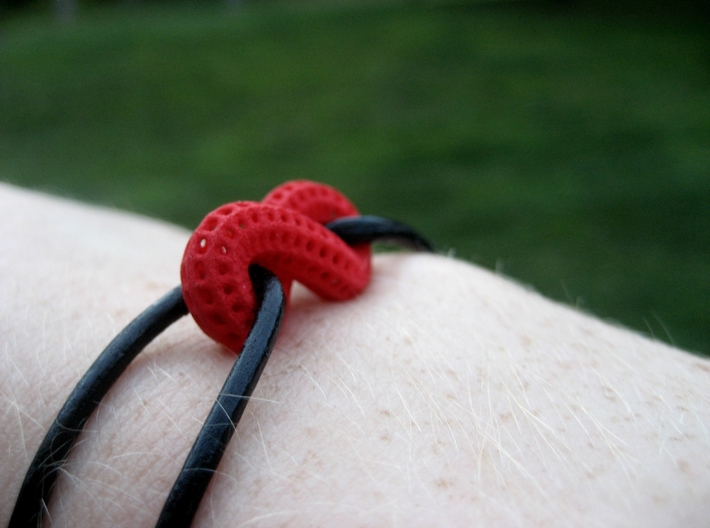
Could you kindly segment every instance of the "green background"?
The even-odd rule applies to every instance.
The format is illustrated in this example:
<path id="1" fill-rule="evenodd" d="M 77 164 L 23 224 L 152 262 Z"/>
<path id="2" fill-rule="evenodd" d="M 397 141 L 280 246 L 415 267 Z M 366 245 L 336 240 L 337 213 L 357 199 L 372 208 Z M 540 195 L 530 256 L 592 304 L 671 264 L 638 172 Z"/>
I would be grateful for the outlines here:
<path id="1" fill-rule="evenodd" d="M 442 249 L 527 283 L 544 294 L 662 340 L 705 354 L 710 354 L 710 18 L 693 3 L 671 10 L 577 3 L 281 3 L 250 3 L 231 11 L 221 4 L 83 4 L 74 23 L 60 25 L 43 3 L 1 12 L 0 25 L 0 180 L 140 212 L 192 227 L 210 210 L 227 201 L 261 198 L 271 187 L 291 178 L 317 179 L 340 188 L 365 213 L 397 218 L 413 225 Z"/>

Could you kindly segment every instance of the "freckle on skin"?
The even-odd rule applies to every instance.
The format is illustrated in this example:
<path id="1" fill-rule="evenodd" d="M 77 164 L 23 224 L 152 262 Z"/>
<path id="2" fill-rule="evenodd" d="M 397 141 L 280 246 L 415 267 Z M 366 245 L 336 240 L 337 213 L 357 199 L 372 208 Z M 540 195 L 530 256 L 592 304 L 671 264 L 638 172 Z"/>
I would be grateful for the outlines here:
<path id="1" fill-rule="evenodd" d="M 446 490 L 452 487 L 454 483 L 451 479 L 441 478 L 439 478 L 434 481 L 435 486 L 440 489 Z"/>

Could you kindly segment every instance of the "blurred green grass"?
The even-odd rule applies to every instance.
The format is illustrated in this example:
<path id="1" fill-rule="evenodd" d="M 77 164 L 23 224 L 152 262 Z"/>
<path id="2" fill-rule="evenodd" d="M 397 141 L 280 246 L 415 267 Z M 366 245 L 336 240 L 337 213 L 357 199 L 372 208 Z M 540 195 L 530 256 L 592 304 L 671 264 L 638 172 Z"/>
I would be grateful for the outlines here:
<path id="1" fill-rule="evenodd" d="M 343 190 L 363 211 L 408 221 L 446 250 L 520 280 L 547 295 L 685 348 L 710 355 L 710 31 L 703 25 L 668 18 L 636 19 L 521 4 L 440 4 L 347 6 L 262 4 L 228 14 L 216 6 L 106 7 L 84 11 L 73 26 L 59 26 L 40 12 L 20 14 L 0 24 L 0 178 L 13 183 L 137 211 L 193 227 L 207 211 L 226 201 L 259 198 L 284 179 L 305 178 L 327 182 Z"/>

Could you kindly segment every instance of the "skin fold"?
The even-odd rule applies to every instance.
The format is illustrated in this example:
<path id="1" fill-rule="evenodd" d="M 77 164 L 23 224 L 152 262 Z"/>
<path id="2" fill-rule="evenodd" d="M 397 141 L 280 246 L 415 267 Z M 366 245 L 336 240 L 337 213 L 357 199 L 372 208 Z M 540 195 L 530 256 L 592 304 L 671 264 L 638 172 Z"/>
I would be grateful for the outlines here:
<path id="1" fill-rule="evenodd" d="M 386 526 L 705 527 L 710 520 L 710 362 L 557 304 L 503 277 L 464 262 L 440 256 L 402 253 L 374 257 L 372 282 L 361 296 L 346 302 L 324 302 L 297 284 L 279 341 L 196 517 L 194 526 Z M 0 185 L 0 241 L 0 526 L 7 524 L 25 472 L 47 428 L 76 382 L 111 338 L 148 305 L 179 283 L 179 264 L 189 233 L 166 223 Z M 234 355 L 202 334 L 188 316 L 167 330 L 136 359 L 92 416 L 60 477 L 48 507 L 47 526 L 152 526 L 209 409 L 234 360 Z"/>

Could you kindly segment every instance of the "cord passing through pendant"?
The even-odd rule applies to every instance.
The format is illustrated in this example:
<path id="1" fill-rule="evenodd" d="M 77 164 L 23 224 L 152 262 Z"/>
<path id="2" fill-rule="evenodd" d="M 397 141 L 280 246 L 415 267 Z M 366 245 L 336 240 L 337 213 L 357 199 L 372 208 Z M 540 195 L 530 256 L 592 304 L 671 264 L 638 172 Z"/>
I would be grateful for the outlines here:
<path id="1" fill-rule="evenodd" d="M 370 279 L 370 243 L 377 241 L 392 242 L 412 249 L 432 252 L 434 247 L 409 226 L 395 221 L 372 216 L 359 216 L 357 210 L 341 193 L 326 185 L 305 181 L 295 181 L 277 187 L 261 202 L 236 202 L 224 205 L 207 215 L 188 241 L 181 267 L 182 286 L 174 289 L 147 309 L 119 333 L 95 361 L 74 389 L 47 432 L 26 474 L 9 524 L 10 528 L 40 526 L 55 482 L 86 422 L 114 383 L 135 357 L 159 334 L 188 311 L 206 334 L 239 355 L 207 418 L 167 498 L 157 523 L 161 527 L 189 527 L 212 477 L 230 440 L 275 344 L 285 312 L 292 282 L 297 280 L 327 300 L 347 300 L 362 292 Z"/>
<path id="2" fill-rule="evenodd" d="M 325 185 L 304 181 L 286 183 L 275 189 L 261 202 L 236 202 L 224 205 L 208 215 L 197 228 L 188 243 L 182 262 L 181 275 L 184 298 L 192 316 L 205 333 L 238 354 L 254 320 L 256 300 L 249 276 L 249 266 L 257 265 L 269 270 L 279 278 L 288 298 L 292 281 L 297 280 L 323 298 L 331 300 L 346 300 L 360 294 L 370 279 L 370 246 L 364 243 L 351 247 L 323 225 L 343 217 L 356 217 L 358 211 L 342 194 Z"/>

